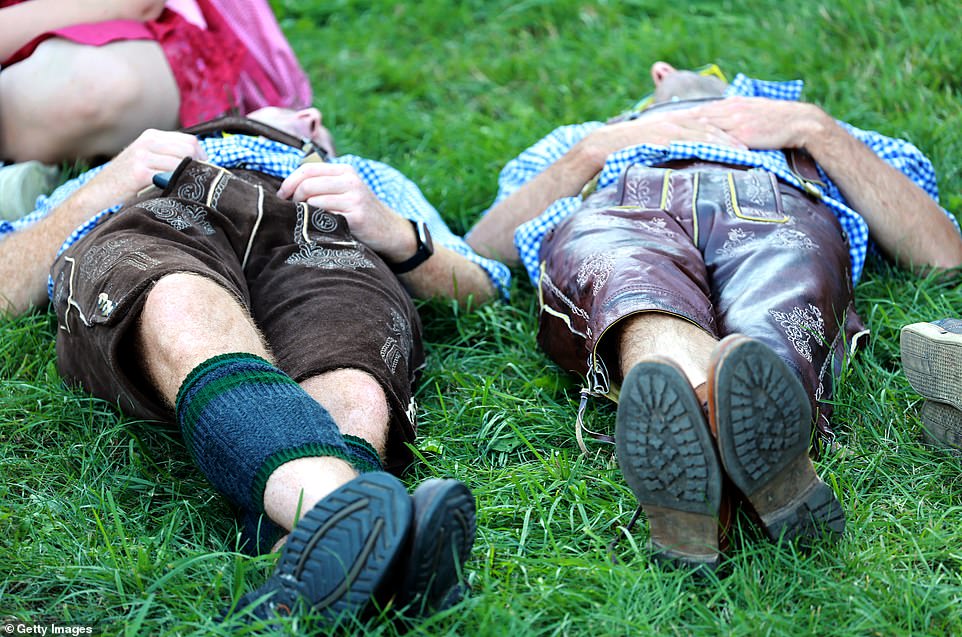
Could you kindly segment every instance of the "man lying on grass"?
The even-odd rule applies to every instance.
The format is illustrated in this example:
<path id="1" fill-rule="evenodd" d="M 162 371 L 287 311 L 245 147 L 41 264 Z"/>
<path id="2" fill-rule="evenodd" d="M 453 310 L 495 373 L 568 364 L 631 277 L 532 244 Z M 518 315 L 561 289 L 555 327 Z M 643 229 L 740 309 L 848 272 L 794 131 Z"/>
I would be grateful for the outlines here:
<path id="1" fill-rule="evenodd" d="M 399 481 L 382 468 L 401 469 L 412 459 L 407 446 L 415 434 L 414 379 L 423 362 L 420 321 L 410 296 L 488 300 L 506 287 L 509 275 L 504 265 L 480 257 L 449 230 L 415 185 L 389 166 L 353 156 L 334 157 L 332 142 L 316 108 L 294 112 L 270 107 L 252 114 L 252 120 L 229 119 L 198 127 L 193 134 L 148 130 L 110 163 L 67 183 L 24 222 L 1 227 L 7 236 L 0 241 L 0 289 L 7 311 L 20 312 L 46 301 L 47 286 L 58 319 L 57 362 L 63 376 L 138 417 L 177 421 L 197 467 L 240 512 L 245 550 L 267 552 L 283 535 L 287 538 L 273 578 L 235 605 L 247 618 L 310 610 L 324 622 L 363 612 L 373 599 L 418 616 L 456 600 L 462 563 L 469 555 L 475 532 L 474 500 L 466 486 L 456 480 L 428 480 L 409 496 Z"/>
<path id="2" fill-rule="evenodd" d="M 799 102 L 802 82 L 762 82 L 740 75 L 729 85 L 720 74 L 683 71 L 659 61 L 650 68 L 656 92 L 630 112 L 609 122 L 561 127 L 505 166 L 496 203 L 469 233 L 468 242 L 481 254 L 522 262 L 540 293 L 539 343 L 560 365 L 586 378 L 584 395 L 620 395 L 614 439 L 620 467 L 649 521 L 650 542 L 654 557 L 697 569 L 718 567 L 733 495 L 743 497 L 771 539 L 837 536 L 844 530 L 844 513 L 834 493 L 816 474 L 808 455 L 813 424 L 823 439 L 831 440 L 829 417 L 833 377 L 863 327 L 853 308 L 852 290 L 861 273 L 870 236 L 885 254 L 907 267 L 954 267 L 962 263 L 962 242 L 955 219 L 937 204 L 936 180 L 930 162 L 911 144 L 839 123 L 814 104 Z"/>

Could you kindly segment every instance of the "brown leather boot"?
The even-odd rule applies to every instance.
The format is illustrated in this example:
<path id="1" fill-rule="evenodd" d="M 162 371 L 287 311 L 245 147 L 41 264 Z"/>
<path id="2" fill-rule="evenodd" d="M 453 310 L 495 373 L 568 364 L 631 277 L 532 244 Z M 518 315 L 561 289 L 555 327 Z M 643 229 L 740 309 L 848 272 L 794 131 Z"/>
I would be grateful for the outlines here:
<path id="1" fill-rule="evenodd" d="M 722 494 L 719 508 L 718 517 L 719 550 L 723 555 L 727 553 L 731 544 L 731 531 L 736 510 L 743 508 L 748 509 L 750 514 L 755 514 L 747 501 L 734 486 L 728 476 L 723 471 L 722 480 Z M 708 383 L 704 382 L 693 389 L 707 423 L 717 451 L 717 431 L 709 417 L 708 394 Z"/>
<path id="2" fill-rule="evenodd" d="M 818 478 L 808 454 L 811 441 L 812 414 L 810 400 L 797 376 L 773 351 L 760 342 L 742 335 L 731 335 L 720 342 L 711 356 L 708 386 L 709 419 L 713 430 L 717 431 L 719 456 L 725 471 L 737 489 L 741 491 L 758 514 L 767 535 L 774 540 L 781 538 L 811 540 L 827 535 L 836 539 L 844 530 L 844 513 L 831 488 Z"/>
<path id="3" fill-rule="evenodd" d="M 691 568 L 715 570 L 720 562 L 719 521 L 722 499 L 722 471 L 717 452 L 699 401 L 682 371 L 669 358 L 651 357 L 633 367 L 625 377 L 621 390 L 617 415 L 615 439 L 619 464 L 626 481 L 647 515 L 650 528 L 650 547 L 655 558 Z"/>

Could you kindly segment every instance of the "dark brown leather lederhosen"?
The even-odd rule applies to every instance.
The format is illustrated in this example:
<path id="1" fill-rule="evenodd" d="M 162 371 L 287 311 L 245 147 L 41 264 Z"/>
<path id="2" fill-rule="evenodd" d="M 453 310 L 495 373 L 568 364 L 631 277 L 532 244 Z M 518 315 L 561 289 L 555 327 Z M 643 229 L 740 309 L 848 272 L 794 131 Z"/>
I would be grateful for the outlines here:
<path id="1" fill-rule="evenodd" d="M 391 467 L 407 465 L 412 456 L 407 444 L 414 438 L 413 381 L 423 361 L 420 318 L 409 296 L 390 269 L 369 247 L 354 239 L 344 217 L 274 196 L 281 180 L 262 173 L 240 169 L 230 170 L 185 158 L 164 189 L 155 188 L 130 202 L 57 258 L 51 272 L 54 282 L 53 304 L 59 325 L 57 344 L 58 366 L 66 379 L 140 417 L 169 421 L 170 409 L 151 391 L 142 369 L 132 335 L 148 293 L 156 281 L 171 273 L 192 273 L 208 278 L 227 290 L 246 308 L 269 343 L 279 368 L 298 381 L 339 368 L 359 369 L 373 376 L 384 389 L 391 412 L 388 458 Z M 225 131 L 264 135 L 311 153 L 319 151 L 294 138 L 249 120 L 238 123 L 227 119 L 189 130 L 203 134 Z"/>

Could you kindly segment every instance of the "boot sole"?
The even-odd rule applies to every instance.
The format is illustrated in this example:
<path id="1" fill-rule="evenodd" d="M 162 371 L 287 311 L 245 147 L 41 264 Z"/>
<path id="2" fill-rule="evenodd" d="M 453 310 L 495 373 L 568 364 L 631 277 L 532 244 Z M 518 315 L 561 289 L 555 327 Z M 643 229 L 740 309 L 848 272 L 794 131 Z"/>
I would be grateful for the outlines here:
<path id="1" fill-rule="evenodd" d="M 734 484 L 747 498 L 759 515 L 766 533 L 773 540 L 815 539 L 827 534 L 836 538 L 844 532 L 844 513 L 831 488 L 819 479 L 808 455 L 811 433 L 811 403 L 801 383 L 788 366 L 763 344 L 746 337 L 736 336 L 725 339 L 716 349 L 712 366 L 713 376 L 709 389 L 709 409 L 717 427 L 719 451 L 722 464 Z"/>
<path id="2" fill-rule="evenodd" d="M 720 561 L 718 539 L 722 481 L 722 472 L 712 439 L 696 396 L 681 371 L 668 361 L 646 361 L 636 365 L 624 378 L 617 413 L 615 438 L 618 461 L 626 481 L 648 517 L 652 550 L 655 558 L 688 567 L 715 569 Z"/>
<path id="3" fill-rule="evenodd" d="M 310 607 L 331 619 L 358 614 L 369 602 L 381 583 L 388 575 L 405 545 L 413 515 L 411 498 L 398 480 L 387 473 L 367 473 L 344 485 L 323 499 L 301 519 L 288 538 L 273 576 L 295 591 Z"/>
<path id="4" fill-rule="evenodd" d="M 926 398 L 951 405 L 957 409 L 962 410 L 962 335 L 954 334 L 930 323 L 917 323 L 902 327 L 900 337 L 901 353 L 904 372 L 911 386 L 921 395 Z"/>
<path id="5" fill-rule="evenodd" d="M 458 596 L 449 594 L 460 584 L 464 564 L 470 556 L 476 533 L 476 510 L 474 497 L 465 484 L 453 479 L 430 479 L 421 484 L 413 494 L 414 512 L 413 536 L 410 555 L 402 585 L 398 592 L 398 606 L 413 616 L 426 615 L 456 603 Z"/>

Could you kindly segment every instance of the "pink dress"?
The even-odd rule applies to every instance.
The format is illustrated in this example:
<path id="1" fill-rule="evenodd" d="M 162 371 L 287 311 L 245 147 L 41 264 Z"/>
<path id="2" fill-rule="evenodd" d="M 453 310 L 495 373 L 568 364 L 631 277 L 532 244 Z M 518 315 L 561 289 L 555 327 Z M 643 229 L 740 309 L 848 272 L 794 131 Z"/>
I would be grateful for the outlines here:
<path id="1" fill-rule="evenodd" d="M 59 37 L 83 44 L 98 46 L 120 40 L 154 40 L 161 46 L 176 81 L 181 98 L 180 113 L 181 126 L 189 126 L 231 112 L 246 113 L 264 106 L 302 108 L 310 105 L 312 98 L 310 85 L 265 0 L 173 0 L 157 19 L 143 23 L 123 20 L 76 25 L 43 34 L 23 46 L 1 65 L 8 66 L 28 57 L 40 42 L 52 37 Z M 29 0 L 0 0 L 1 8 Z"/>

